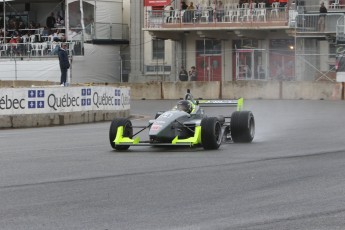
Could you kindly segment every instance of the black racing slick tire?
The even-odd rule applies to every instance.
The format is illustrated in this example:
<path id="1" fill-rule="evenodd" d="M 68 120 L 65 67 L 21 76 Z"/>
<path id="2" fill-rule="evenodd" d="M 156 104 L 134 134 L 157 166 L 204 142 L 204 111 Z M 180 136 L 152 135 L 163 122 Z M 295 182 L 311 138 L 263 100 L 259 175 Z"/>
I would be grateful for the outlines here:
<path id="1" fill-rule="evenodd" d="M 111 147 L 116 150 L 126 150 L 131 146 L 127 145 L 116 145 L 114 141 L 116 137 L 118 127 L 122 126 L 124 127 L 124 131 L 123 136 L 126 137 L 132 138 L 133 134 L 133 130 L 131 121 L 125 118 L 115 118 L 111 123 L 109 133 L 109 138 Z"/>
<path id="2" fill-rule="evenodd" d="M 234 143 L 247 143 L 252 142 L 255 132 L 255 121 L 252 112 L 248 111 L 237 111 L 232 113 L 230 127 L 231 137 Z"/>
<path id="3" fill-rule="evenodd" d="M 222 132 L 221 125 L 219 121 L 216 117 L 207 117 L 202 119 L 201 124 L 201 140 L 203 148 L 207 150 L 214 150 L 219 148 L 222 142 Z"/>

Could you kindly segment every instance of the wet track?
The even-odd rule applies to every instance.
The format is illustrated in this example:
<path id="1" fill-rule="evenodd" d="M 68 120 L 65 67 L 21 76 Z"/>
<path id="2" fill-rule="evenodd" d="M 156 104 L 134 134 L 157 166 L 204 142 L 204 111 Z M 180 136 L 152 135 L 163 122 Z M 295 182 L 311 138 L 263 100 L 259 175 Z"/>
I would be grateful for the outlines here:
<path id="1" fill-rule="evenodd" d="M 0 229 L 43 229 L 149 229 L 240 229 L 294 229 L 313 230 L 318 229 L 331 230 L 345 228 L 345 103 L 332 101 L 305 101 L 251 100 L 245 102 L 245 107 L 253 112 L 256 120 L 256 135 L 252 144 L 223 144 L 218 151 L 205 151 L 201 148 L 172 148 L 132 147 L 126 152 L 116 152 L 111 150 L 108 138 L 109 122 L 102 123 L 42 128 L 7 130 L 0 130 Z M 141 119 L 133 120 L 133 124 L 144 125 L 149 117 L 153 118 L 155 111 L 170 109 L 176 101 L 132 101 L 132 114 L 146 115 Z M 208 115 L 230 114 L 229 109 L 207 109 Z"/>

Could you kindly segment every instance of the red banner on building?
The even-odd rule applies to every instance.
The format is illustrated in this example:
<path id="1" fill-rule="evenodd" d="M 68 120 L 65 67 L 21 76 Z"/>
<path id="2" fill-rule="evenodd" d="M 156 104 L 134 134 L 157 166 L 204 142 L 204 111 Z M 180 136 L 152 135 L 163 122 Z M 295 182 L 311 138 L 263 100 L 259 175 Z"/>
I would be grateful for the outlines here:
<path id="1" fill-rule="evenodd" d="M 171 0 L 144 0 L 144 6 L 166 6 L 171 4 Z"/>

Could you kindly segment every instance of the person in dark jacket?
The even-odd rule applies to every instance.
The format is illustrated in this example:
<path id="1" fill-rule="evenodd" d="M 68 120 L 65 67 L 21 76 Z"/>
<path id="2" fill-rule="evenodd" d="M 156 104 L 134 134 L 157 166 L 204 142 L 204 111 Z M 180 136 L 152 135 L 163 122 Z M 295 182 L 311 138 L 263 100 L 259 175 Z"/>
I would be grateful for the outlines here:
<path id="1" fill-rule="evenodd" d="M 327 10 L 323 2 L 322 1 L 319 11 L 320 12 L 319 19 L 318 23 L 319 31 L 324 32 L 325 28 L 325 19 L 327 12 Z"/>
<path id="2" fill-rule="evenodd" d="M 56 21 L 55 16 L 54 18 L 54 13 L 52 12 L 50 16 L 47 17 L 46 22 L 46 26 L 50 31 L 53 27 L 54 28 Z"/>
<path id="3" fill-rule="evenodd" d="M 65 86 L 66 85 L 67 77 L 67 71 L 70 67 L 70 65 L 68 55 L 66 49 L 67 46 L 64 42 L 63 44 L 62 42 L 61 47 L 58 52 L 59 61 L 61 73 L 61 77 L 60 82 L 61 86 Z"/>

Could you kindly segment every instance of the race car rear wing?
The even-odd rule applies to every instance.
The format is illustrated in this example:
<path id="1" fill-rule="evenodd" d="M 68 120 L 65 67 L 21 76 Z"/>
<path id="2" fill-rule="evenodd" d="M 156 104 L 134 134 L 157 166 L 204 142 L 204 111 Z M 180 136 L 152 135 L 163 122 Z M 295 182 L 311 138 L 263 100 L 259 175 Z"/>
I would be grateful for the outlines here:
<path id="1" fill-rule="evenodd" d="M 202 107 L 237 107 L 237 111 L 241 111 L 243 109 L 243 105 L 244 101 L 243 98 L 241 98 L 237 100 L 198 100 L 198 105 Z"/>

